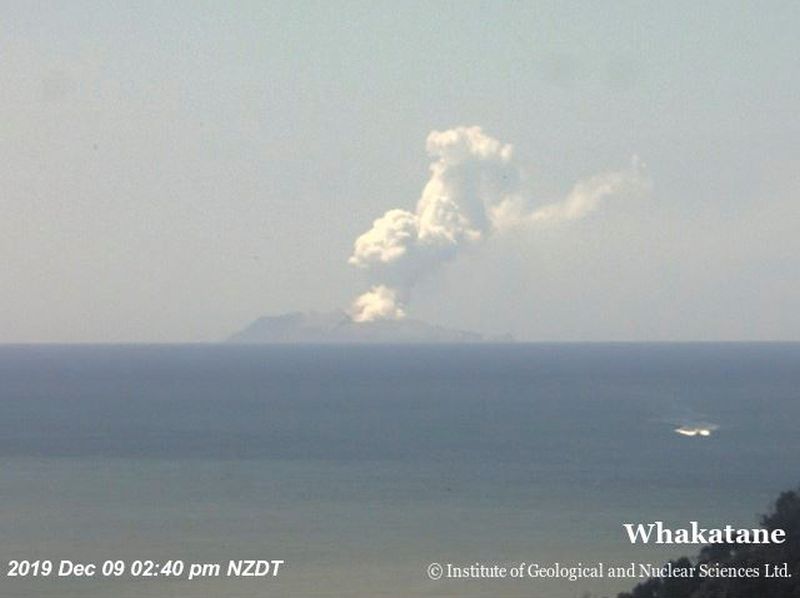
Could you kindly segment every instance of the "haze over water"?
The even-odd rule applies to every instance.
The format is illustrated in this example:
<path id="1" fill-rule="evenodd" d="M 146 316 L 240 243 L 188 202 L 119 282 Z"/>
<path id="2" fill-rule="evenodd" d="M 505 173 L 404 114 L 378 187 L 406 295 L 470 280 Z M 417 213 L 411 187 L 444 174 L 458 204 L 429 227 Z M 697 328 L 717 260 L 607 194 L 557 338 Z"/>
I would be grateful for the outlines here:
<path id="1" fill-rule="evenodd" d="M 141 559 L 222 562 L 238 558 L 283 559 L 287 562 L 277 579 L 2 580 L 0 594 L 13 597 L 250 596 L 575 596 L 616 592 L 633 584 L 607 581 L 430 581 L 425 574 L 428 563 L 606 562 L 659 561 L 696 551 L 690 547 L 630 546 L 621 523 L 660 519 L 674 526 L 695 518 L 705 525 L 751 526 L 780 491 L 798 485 L 800 344 L 677 345 L 516 345 L 373 347 L 108 346 L 0 346 L 0 554 L 3 559 Z M 710 438 L 675 435 L 674 427 L 699 422 L 719 425 Z"/>

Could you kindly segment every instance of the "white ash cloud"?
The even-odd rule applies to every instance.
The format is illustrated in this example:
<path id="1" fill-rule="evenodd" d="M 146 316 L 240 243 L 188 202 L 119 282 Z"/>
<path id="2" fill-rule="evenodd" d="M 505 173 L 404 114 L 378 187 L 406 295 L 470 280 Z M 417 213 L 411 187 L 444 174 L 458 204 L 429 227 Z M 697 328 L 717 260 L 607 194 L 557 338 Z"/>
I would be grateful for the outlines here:
<path id="1" fill-rule="evenodd" d="M 490 208 L 491 219 L 495 231 L 499 232 L 512 228 L 541 226 L 565 223 L 584 218 L 599 209 L 605 200 L 616 197 L 639 197 L 649 192 L 651 184 L 645 173 L 644 164 L 634 155 L 628 168 L 623 170 L 596 175 L 576 183 L 568 195 L 562 200 L 546 204 L 540 207 L 532 208 L 526 198 L 518 196 L 506 200 Z"/>
<path id="2" fill-rule="evenodd" d="M 396 208 L 390 210 L 373 222 L 372 228 L 356 239 L 349 264 L 368 272 L 376 285 L 355 300 L 351 309 L 353 319 L 361 322 L 379 319 L 397 319 L 405 316 L 405 300 L 411 287 L 421 278 L 431 273 L 466 247 L 482 242 L 490 235 L 521 227 L 530 228 L 579 220 L 597 210 L 606 199 L 616 196 L 641 194 L 649 189 L 649 182 L 639 161 L 635 157 L 628 169 L 598 175 L 577 183 L 563 200 L 537 206 L 523 192 L 521 170 L 514 160 L 513 148 L 485 134 L 479 126 L 430 132 L 425 147 L 433 160 L 430 166 L 431 175 L 413 211 Z"/>
<path id="3" fill-rule="evenodd" d="M 352 319 L 357 322 L 364 322 L 382 319 L 401 319 L 405 317 L 403 302 L 399 299 L 399 291 L 384 285 L 375 285 L 367 292 L 356 298 L 352 305 L 350 314 Z"/>

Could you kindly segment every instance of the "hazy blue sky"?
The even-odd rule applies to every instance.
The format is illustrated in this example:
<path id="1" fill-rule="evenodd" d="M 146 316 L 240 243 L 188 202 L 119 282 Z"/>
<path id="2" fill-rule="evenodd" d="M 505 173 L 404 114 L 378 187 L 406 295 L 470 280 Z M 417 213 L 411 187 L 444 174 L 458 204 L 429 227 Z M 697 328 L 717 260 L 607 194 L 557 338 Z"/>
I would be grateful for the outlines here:
<path id="1" fill-rule="evenodd" d="M 430 130 L 473 124 L 513 147 L 534 194 L 543 199 L 562 197 L 580 178 L 624 166 L 635 153 L 648 165 L 654 188 L 648 198 L 614 204 L 565 229 L 500 235 L 454 260 L 414 289 L 409 315 L 438 323 L 538 340 L 800 339 L 800 5 L 796 2 L 723 2 L 388 2 L 190 2 L 2 2 L 0 10 L 0 186 L 0 341 L 188 341 L 220 339 L 259 315 L 295 310 L 345 307 L 366 285 L 363 275 L 346 263 L 356 237 L 389 207 L 412 208 L 429 174 L 424 141 Z"/>

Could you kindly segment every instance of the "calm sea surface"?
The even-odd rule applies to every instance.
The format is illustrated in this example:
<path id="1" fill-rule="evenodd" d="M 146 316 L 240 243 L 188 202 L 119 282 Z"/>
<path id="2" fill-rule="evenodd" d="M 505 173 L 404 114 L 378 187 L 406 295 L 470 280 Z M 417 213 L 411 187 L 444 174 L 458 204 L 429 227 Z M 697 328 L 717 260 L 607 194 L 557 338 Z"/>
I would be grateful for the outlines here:
<path id="1" fill-rule="evenodd" d="M 531 596 L 556 597 L 609 594 L 632 586 L 631 581 L 431 581 L 426 574 L 428 563 L 627 563 L 633 560 L 659 562 L 695 550 L 680 547 L 630 546 L 620 524 L 660 519 L 675 526 L 694 518 L 708 525 L 751 526 L 781 491 L 800 484 L 800 345 L 521 345 L 382 347 L 96 346 L 0 346 L 0 597 L 299 597 Z M 111 559 L 226 563 L 230 559 L 285 559 L 277 579 L 164 579 L 17 579 L 4 577 L 9 559 L 96 561 Z M 712 423 L 720 426 L 710 438 L 690 438 L 674 433 L 675 426 Z"/>

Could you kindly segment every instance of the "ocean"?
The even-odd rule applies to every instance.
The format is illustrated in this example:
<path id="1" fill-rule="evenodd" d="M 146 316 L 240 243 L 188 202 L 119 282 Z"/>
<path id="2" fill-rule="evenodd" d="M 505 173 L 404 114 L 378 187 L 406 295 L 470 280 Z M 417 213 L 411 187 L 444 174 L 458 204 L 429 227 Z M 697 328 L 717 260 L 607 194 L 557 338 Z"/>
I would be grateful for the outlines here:
<path id="1" fill-rule="evenodd" d="M 658 562 L 698 551 L 692 546 L 630 545 L 621 524 L 659 520 L 678 527 L 693 519 L 705 525 L 755 526 L 779 493 L 800 484 L 800 344 L 508 344 L 435 346 L 46 345 L 0 346 L 0 597 L 183 597 L 548 597 L 609 596 L 633 586 L 636 580 L 590 579 L 431 580 L 428 564 L 607 563 Z M 8 577 L 9 560 L 100 563 L 110 560 L 225 564 L 235 559 L 283 560 L 278 577 L 198 577 L 176 576 Z M 709 437 L 687 437 L 674 432 L 680 425 L 718 426 Z"/>

